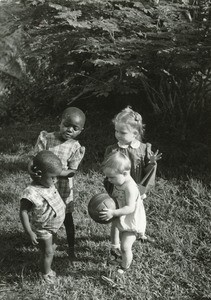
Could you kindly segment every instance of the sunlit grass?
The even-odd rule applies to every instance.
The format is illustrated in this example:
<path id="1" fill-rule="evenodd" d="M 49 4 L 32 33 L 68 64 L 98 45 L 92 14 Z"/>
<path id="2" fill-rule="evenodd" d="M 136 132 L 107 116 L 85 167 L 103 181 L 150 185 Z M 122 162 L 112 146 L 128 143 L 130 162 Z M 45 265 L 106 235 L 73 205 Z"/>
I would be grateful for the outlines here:
<path id="1" fill-rule="evenodd" d="M 121 277 L 117 276 L 116 267 L 109 264 L 109 225 L 100 225 L 91 220 L 87 211 L 87 205 L 92 195 L 103 190 L 103 177 L 99 170 L 99 163 L 102 159 L 105 146 L 112 140 L 108 127 L 106 135 L 110 136 L 107 141 L 101 129 L 97 128 L 94 135 L 88 130 L 82 138 L 82 144 L 86 145 L 87 150 L 85 160 L 76 176 L 75 185 L 75 207 L 74 218 L 76 226 L 76 251 L 79 259 L 74 265 L 70 264 L 66 253 L 67 247 L 65 239 L 64 228 L 60 230 L 58 238 L 58 245 L 52 268 L 57 272 L 58 276 L 54 285 L 44 285 L 40 280 L 38 274 L 39 270 L 38 263 L 39 255 L 38 250 L 31 245 L 24 233 L 19 218 L 19 204 L 21 191 L 25 188 L 30 181 L 26 171 L 26 164 L 33 145 L 40 130 L 47 129 L 41 124 L 36 127 L 13 129 L 1 130 L 0 187 L 0 279 L 0 299 L 35 299 L 79 299 L 83 300 L 94 299 L 122 299 L 203 300 L 208 300 L 211 296 L 211 288 L 210 259 L 211 255 L 210 228 L 210 203 L 211 197 L 210 186 L 200 179 L 200 173 L 196 178 L 185 173 L 185 179 L 178 178 L 175 172 L 168 170 L 157 178 L 156 188 L 150 193 L 145 201 L 148 222 L 147 233 L 156 239 L 156 244 L 142 244 L 137 241 L 134 246 L 134 261 L 130 271 Z M 103 281 L 102 276 L 110 277 L 116 285 L 115 287 Z"/>

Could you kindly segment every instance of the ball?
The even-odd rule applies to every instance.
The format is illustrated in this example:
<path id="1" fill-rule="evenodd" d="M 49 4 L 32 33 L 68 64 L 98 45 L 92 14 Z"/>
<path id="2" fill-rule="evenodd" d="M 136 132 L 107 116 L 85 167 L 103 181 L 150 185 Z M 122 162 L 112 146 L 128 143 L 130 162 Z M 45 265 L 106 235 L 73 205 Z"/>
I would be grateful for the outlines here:
<path id="1" fill-rule="evenodd" d="M 106 193 L 101 193 L 94 195 L 90 200 L 88 204 L 88 211 L 91 218 L 96 222 L 102 224 L 106 224 L 111 222 L 112 220 L 111 218 L 109 221 L 101 220 L 99 216 L 99 214 L 102 210 L 106 208 L 111 209 L 116 209 L 116 204 L 114 200 Z"/>

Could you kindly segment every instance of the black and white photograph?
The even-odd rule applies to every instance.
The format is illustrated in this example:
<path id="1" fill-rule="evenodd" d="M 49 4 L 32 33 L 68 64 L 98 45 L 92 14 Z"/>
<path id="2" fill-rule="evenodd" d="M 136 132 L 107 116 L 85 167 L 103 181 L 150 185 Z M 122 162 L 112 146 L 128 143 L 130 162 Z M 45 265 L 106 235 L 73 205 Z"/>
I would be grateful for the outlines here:
<path id="1" fill-rule="evenodd" d="M 0 0 L 0 300 L 211 300 L 211 29 L 211 0 Z"/>

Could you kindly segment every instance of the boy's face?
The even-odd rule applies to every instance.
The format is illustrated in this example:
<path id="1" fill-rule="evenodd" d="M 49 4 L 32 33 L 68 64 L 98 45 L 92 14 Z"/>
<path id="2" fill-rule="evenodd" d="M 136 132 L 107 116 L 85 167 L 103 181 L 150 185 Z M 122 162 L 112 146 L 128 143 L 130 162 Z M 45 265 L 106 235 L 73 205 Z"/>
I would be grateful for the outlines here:
<path id="1" fill-rule="evenodd" d="M 57 176 L 58 177 L 61 174 L 62 168 L 58 167 L 51 171 L 48 171 L 41 173 L 42 174 L 38 177 L 34 175 L 30 174 L 31 178 L 35 181 L 36 184 L 41 185 L 47 188 L 51 187 L 51 186 L 55 185 L 58 180 Z"/>
<path id="2" fill-rule="evenodd" d="M 46 172 L 41 176 L 40 180 L 40 184 L 45 187 L 48 188 L 56 184 L 57 180 L 58 180 L 57 177 L 58 176 L 61 174 L 61 169 L 59 169 L 52 172 Z"/>
<path id="3" fill-rule="evenodd" d="M 81 119 L 81 116 L 76 114 L 67 114 L 69 115 L 62 119 L 60 126 L 60 133 L 63 139 L 66 140 L 73 139 L 79 135 L 83 129 L 84 125 L 84 121 L 82 117 Z"/>

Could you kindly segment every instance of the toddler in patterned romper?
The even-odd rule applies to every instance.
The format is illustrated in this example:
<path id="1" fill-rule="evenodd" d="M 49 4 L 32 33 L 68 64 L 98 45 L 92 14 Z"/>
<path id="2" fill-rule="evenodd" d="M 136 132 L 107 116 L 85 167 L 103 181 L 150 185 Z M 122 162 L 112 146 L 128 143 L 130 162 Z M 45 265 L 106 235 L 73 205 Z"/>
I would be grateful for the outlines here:
<path id="1" fill-rule="evenodd" d="M 131 163 L 128 157 L 123 153 L 119 151 L 113 153 L 105 159 L 102 165 L 102 169 L 109 182 L 110 182 L 114 185 L 112 196 L 116 201 L 118 205 L 116 209 L 104 209 L 100 214 L 102 220 L 108 221 L 113 218 L 112 222 L 118 229 L 120 233 L 121 261 L 121 267 L 117 270 L 120 274 L 124 273 L 130 266 L 133 258 L 132 247 L 135 241 L 138 234 L 145 232 L 146 224 L 146 218 L 145 211 L 143 203 L 143 196 L 141 196 L 138 187 L 136 183 L 130 175 Z"/>
<path id="2" fill-rule="evenodd" d="M 129 159 L 131 163 L 131 168 L 130 172 L 131 176 L 137 184 L 139 188 L 141 196 L 146 199 L 146 192 L 150 187 L 154 185 L 156 171 L 157 165 L 157 160 L 161 159 L 162 154 L 158 154 L 157 150 L 154 154 L 151 150 L 151 144 L 142 142 L 144 131 L 144 126 L 142 122 L 142 118 L 140 114 L 134 111 L 130 107 L 126 107 L 126 108 L 116 115 L 113 121 L 115 128 L 115 136 L 118 143 L 108 146 L 105 153 L 105 158 L 109 156 L 112 152 L 120 152 L 125 154 Z M 119 250 L 119 236 L 118 229 L 113 222 L 111 228 L 111 244 L 112 242 L 111 254 L 116 258 L 120 257 Z M 108 193 L 112 196 L 113 184 L 107 180 L 107 177 L 104 182 L 105 187 Z M 139 240 L 153 242 L 153 239 L 145 235 L 145 230 L 139 234 Z"/>
<path id="3" fill-rule="evenodd" d="M 58 177 L 62 171 L 62 165 L 60 159 L 50 151 L 40 151 L 30 164 L 33 174 L 31 176 L 33 180 L 31 184 L 24 190 L 21 197 L 20 212 L 20 217 L 24 230 L 28 235 L 33 245 L 39 245 L 41 252 L 41 275 L 44 280 L 49 283 L 52 283 L 56 275 L 56 274 L 51 268 L 51 266 L 53 259 L 55 247 L 55 236 L 57 232 L 62 225 L 65 217 L 65 205 L 58 192 L 55 186 Z"/>
<path id="4" fill-rule="evenodd" d="M 64 224 L 66 231 L 68 246 L 68 251 L 69 259 L 72 260 L 76 259 L 74 250 L 75 242 L 75 231 L 72 213 L 74 209 L 73 204 L 73 177 L 80 163 L 83 158 L 85 151 L 85 147 L 81 147 L 79 143 L 75 138 L 80 134 L 84 127 L 85 121 L 85 114 L 79 109 L 75 107 L 70 107 L 65 109 L 62 115 L 59 131 L 49 133 L 46 131 L 41 131 L 36 143 L 35 148 L 35 153 L 36 153 L 42 150 L 49 150 L 59 157 L 62 163 L 62 167 L 63 169 L 58 179 L 56 186 L 61 197 L 66 205 L 66 214 Z"/>

